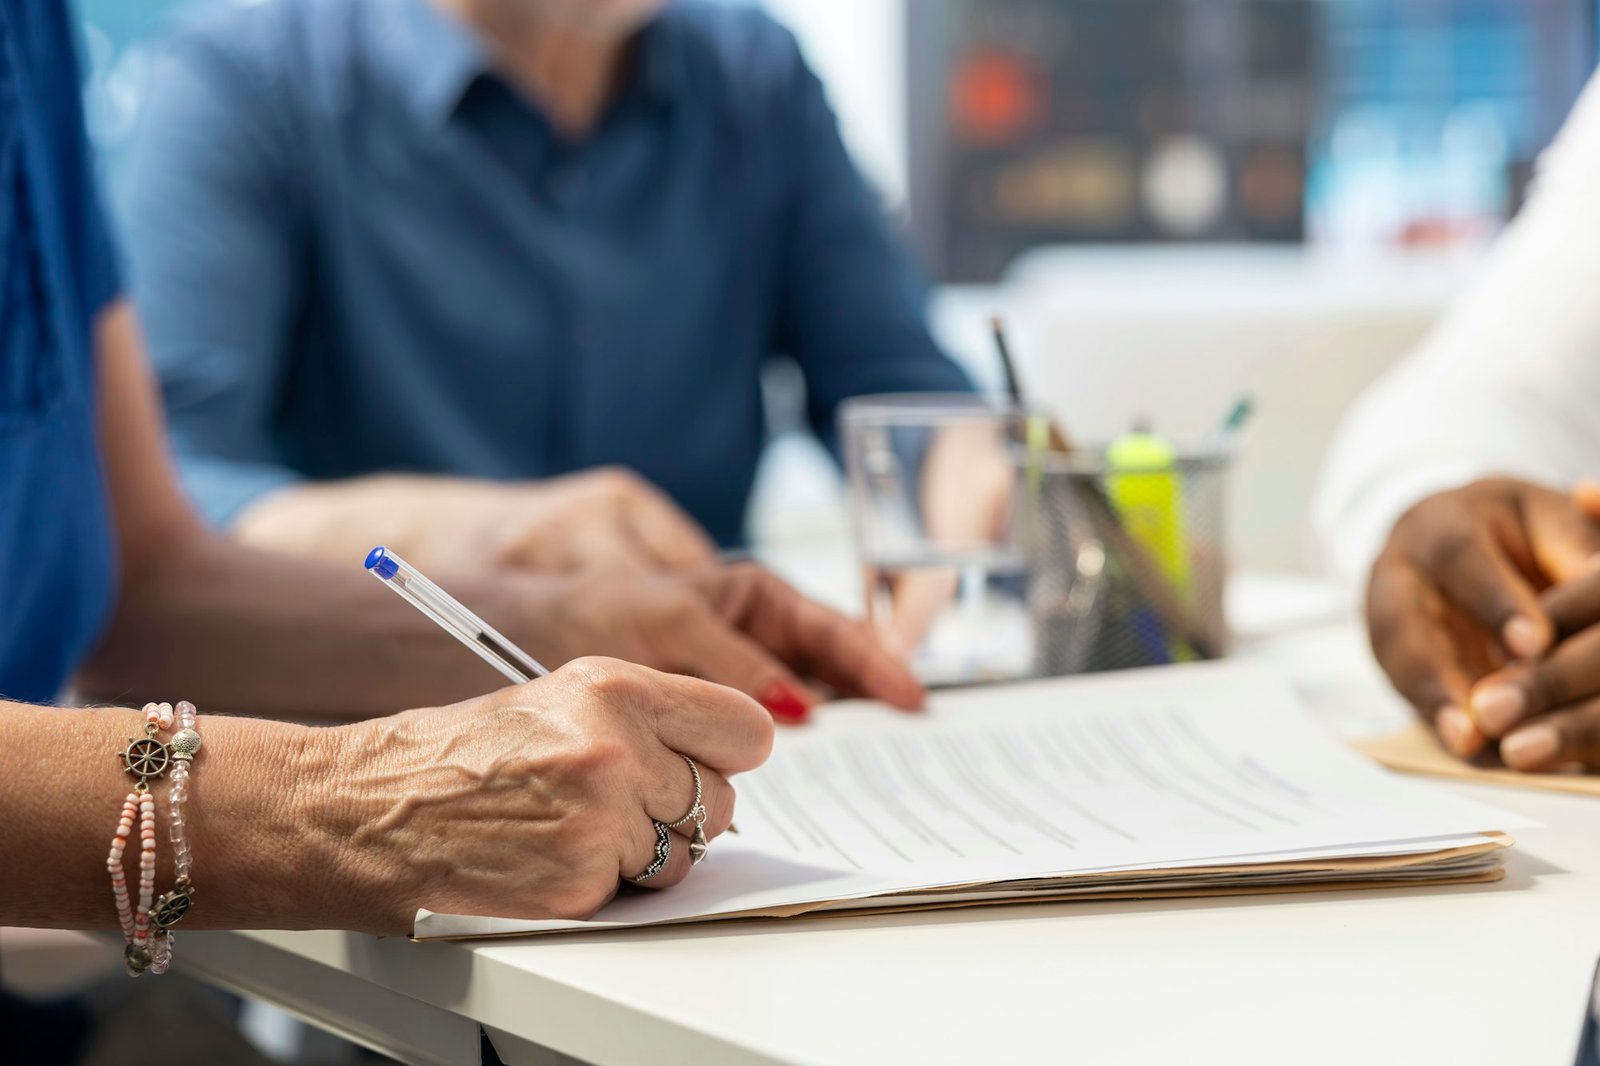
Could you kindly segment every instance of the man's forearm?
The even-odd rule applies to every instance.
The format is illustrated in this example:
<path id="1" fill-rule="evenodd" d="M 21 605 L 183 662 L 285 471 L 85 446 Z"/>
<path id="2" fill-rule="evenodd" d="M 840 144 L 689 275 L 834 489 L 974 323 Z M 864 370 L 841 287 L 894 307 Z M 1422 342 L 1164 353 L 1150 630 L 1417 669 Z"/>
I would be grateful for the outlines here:
<path id="1" fill-rule="evenodd" d="M 228 531 L 235 541 L 254 548 L 339 563 L 359 558 L 376 543 L 384 543 L 405 555 L 446 570 L 489 569 L 493 563 L 496 546 L 482 542 L 481 535 L 497 526 L 490 516 L 506 511 L 508 488 L 495 482 L 457 478 L 399 475 L 374 475 L 326 482 L 302 482 L 262 496 L 239 514 Z"/>
<path id="2" fill-rule="evenodd" d="M 499 676 L 418 612 L 362 572 L 359 555 L 343 566 L 318 564 L 244 549 L 202 529 L 128 576 L 105 639 L 80 677 L 80 690 L 97 698 L 125 702 L 188 699 L 201 706 L 295 718 L 378 715 L 421 705 L 446 703 L 499 687 Z M 515 639 L 527 639 L 520 596 L 537 596 L 533 579 L 453 579 L 453 592 Z"/>

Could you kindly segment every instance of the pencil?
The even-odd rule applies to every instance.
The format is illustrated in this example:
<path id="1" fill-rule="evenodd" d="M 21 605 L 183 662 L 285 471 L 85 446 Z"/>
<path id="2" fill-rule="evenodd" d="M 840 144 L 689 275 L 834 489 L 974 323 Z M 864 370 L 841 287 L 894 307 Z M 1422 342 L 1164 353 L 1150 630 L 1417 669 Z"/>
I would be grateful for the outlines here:
<path id="1" fill-rule="evenodd" d="M 1131 577 L 1140 595 L 1159 616 L 1163 625 L 1202 658 L 1219 658 L 1221 653 L 1219 643 L 1194 619 L 1145 547 L 1125 529 L 1111 502 L 1097 482 L 1083 479 L 1075 484 L 1096 533 L 1112 551 L 1127 561 Z M 1009 398 L 1020 407 L 1026 407 L 1027 403 L 1006 336 L 1003 319 L 996 314 L 989 319 Z M 1075 449 L 1065 431 L 1055 419 L 1049 419 L 1049 450 L 1066 456 L 1074 453 Z"/>

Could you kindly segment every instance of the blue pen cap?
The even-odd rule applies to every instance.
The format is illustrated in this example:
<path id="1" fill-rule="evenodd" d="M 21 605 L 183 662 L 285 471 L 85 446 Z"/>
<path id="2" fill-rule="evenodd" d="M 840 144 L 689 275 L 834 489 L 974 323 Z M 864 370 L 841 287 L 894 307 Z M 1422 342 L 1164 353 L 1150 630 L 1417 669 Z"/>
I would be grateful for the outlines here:
<path id="1" fill-rule="evenodd" d="M 386 580 L 392 579 L 399 572 L 399 565 L 384 546 L 379 545 L 371 550 L 365 560 L 365 568 L 370 571 L 374 571 L 378 576 Z"/>

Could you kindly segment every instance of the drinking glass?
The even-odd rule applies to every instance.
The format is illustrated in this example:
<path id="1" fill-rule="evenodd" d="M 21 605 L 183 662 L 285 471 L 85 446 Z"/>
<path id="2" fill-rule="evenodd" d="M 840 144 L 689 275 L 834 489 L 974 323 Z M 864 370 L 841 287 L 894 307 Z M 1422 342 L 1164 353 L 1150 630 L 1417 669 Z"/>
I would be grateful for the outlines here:
<path id="1" fill-rule="evenodd" d="M 853 534 L 862 565 L 868 618 L 888 645 L 906 658 L 923 682 L 936 686 L 1019 679 L 1035 673 L 1035 638 L 1028 597 L 1028 564 L 1020 541 L 1018 511 L 1033 454 L 1043 446 L 1036 428 L 1044 423 L 1017 404 L 974 395 L 921 394 L 860 397 L 845 404 L 840 421 L 849 477 Z"/>

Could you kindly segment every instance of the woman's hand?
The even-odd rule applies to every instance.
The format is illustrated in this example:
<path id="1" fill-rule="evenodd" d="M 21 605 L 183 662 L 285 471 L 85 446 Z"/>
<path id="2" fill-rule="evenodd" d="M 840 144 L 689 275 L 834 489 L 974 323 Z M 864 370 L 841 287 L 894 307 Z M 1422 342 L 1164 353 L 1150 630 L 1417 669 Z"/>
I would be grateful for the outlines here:
<path id="1" fill-rule="evenodd" d="M 336 778 L 303 783 L 297 791 L 307 845 L 323 851 L 306 858 L 329 871 L 329 924 L 387 934 L 409 934 L 417 909 L 521 918 L 586 919 L 612 898 L 622 880 L 639 875 L 652 861 L 657 840 L 652 823 L 682 819 L 695 796 L 684 755 L 700 767 L 708 838 L 727 830 L 735 805 L 729 775 L 754 769 L 766 759 L 772 743 L 772 720 L 752 700 L 728 688 L 611 660 L 584 658 L 545 679 L 451 706 L 419 710 L 324 732 Z M 663 890 L 683 880 L 690 870 L 687 827 L 674 833 L 669 862 L 644 887 Z"/>
<path id="2" fill-rule="evenodd" d="M 871 627 L 813 602 L 767 571 L 752 564 L 734 564 L 680 574 L 636 575 L 620 578 L 599 574 L 576 575 L 556 581 L 524 605 L 525 627 L 505 629 L 513 639 L 524 640 L 535 655 L 556 663 L 585 654 L 603 654 L 728 685 L 754 696 L 777 717 L 790 723 L 804 719 L 820 698 L 801 678 L 814 678 L 841 695 L 875 698 L 906 709 L 920 707 L 925 692 L 903 663 L 886 650 Z"/>

